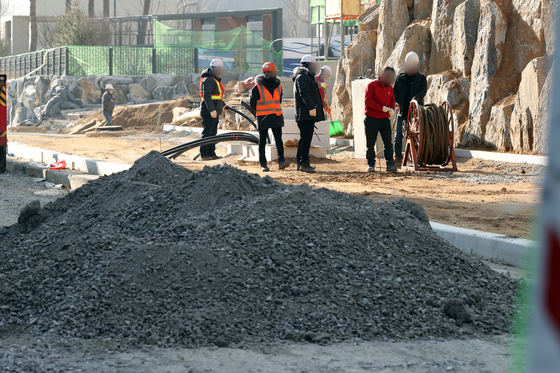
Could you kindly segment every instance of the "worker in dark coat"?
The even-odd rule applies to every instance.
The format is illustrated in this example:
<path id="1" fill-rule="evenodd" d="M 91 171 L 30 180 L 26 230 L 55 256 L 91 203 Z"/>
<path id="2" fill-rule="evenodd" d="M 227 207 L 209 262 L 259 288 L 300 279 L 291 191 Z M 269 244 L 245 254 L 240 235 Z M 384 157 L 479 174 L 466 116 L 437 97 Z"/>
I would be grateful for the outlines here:
<path id="1" fill-rule="evenodd" d="M 224 87 L 221 81 L 221 77 L 225 71 L 222 59 L 213 59 L 210 64 L 209 68 L 203 71 L 199 84 L 200 95 L 202 100 L 201 103 L 201 113 L 203 124 L 203 129 L 201 138 L 216 136 L 218 128 L 219 117 L 227 107 L 223 101 L 224 91 Z M 205 161 L 219 159 L 215 152 L 215 144 L 210 145 L 204 145 L 200 147 L 200 152 L 201 158 Z"/>
<path id="2" fill-rule="evenodd" d="M 274 137 L 277 152 L 279 168 L 281 171 L 291 165 L 285 160 L 282 136 L 282 128 L 284 125 L 284 118 L 281 106 L 282 100 L 282 89 L 280 80 L 278 77 L 278 71 L 274 63 L 270 62 L 266 62 L 262 67 L 263 74 L 256 77 L 255 81 L 256 85 L 252 89 L 250 93 L 250 107 L 256 114 L 259 133 L 259 160 L 263 173 L 271 170 L 267 167 L 266 148 L 266 144 L 269 128 L 272 132 Z"/>
<path id="3" fill-rule="evenodd" d="M 113 112 L 115 108 L 116 99 L 114 95 L 114 87 L 110 84 L 106 84 L 106 91 L 102 97 L 102 111 L 104 116 L 106 120 L 105 126 L 112 126 L 112 118 Z"/>
<path id="4" fill-rule="evenodd" d="M 414 52 L 409 52 L 405 58 L 405 72 L 398 75 L 394 87 L 394 91 L 396 102 L 400 107 L 400 111 L 395 129 L 395 138 L 394 142 L 396 167 L 401 167 L 403 159 L 402 152 L 402 141 L 404 136 L 406 124 L 410 102 L 415 98 L 421 106 L 423 105 L 427 90 L 427 81 L 426 76 L 419 72 L 419 56 Z"/>
<path id="5" fill-rule="evenodd" d="M 309 151 L 315 127 L 315 123 L 325 120 L 323 105 L 319 86 L 315 77 L 318 72 L 318 66 L 315 57 L 311 55 L 304 55 L 301 61 L 302 66 L 295 69 L 292 78 L 294 82 L 295 112 L 297 125 L 300 131 L 300 139 L 298 145 L 297 159 L 299 171 L 311 173 L 315 172 L 315 168 L 310 165 L 309 156 Z"/>

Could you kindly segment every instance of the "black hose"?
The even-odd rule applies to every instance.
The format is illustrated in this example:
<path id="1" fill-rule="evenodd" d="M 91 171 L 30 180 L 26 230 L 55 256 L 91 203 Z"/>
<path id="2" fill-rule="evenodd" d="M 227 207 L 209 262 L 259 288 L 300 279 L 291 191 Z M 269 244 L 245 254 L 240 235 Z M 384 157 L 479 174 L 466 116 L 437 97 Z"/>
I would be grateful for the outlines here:
<path id="1" fill-rule="evenodd" d="M 250 104 L 245 101 L 241 101 L 241 103 L 247 110 L 251 112 L 251 113 L 255 118 L 257 117 L 256 112 L 257 111 L 255 111 L 251 108 Z"/>
<path id="2" fill-rule="evenodd" d="M 251 119 L 246 115 L 240 111 L 230 106 L 228 106 L 228 110 L 231 110 L 236 113 L 248 120 L 254 127 L 258 132 L 258 128 L 254 121 Z"/>
<path id="3" fill-rule="evenodd" d="M 420 145 L 418 153 L 418 164 L 424 167 L 427 165 L 442 165 L 446 163 L 449 155 L 449 125 L 447 116 L 443 107 L 432 104 L 424 107 L 419 105 L 419 113 L 422 117 L 422 126 L 420 140 Z"/>
<path id="4" fill-rule="evenodd" d="M 258 144 L 259 138 L 251 134 L 243 133 L 229 133 L 200 139 L 163 151 L 161 154 L 172 159 L 176 158 L 185 152 L 194 148 L 206 145 L 216 144 L 220 142 L 227 141 L 244 141 L 252 143 Z"/>

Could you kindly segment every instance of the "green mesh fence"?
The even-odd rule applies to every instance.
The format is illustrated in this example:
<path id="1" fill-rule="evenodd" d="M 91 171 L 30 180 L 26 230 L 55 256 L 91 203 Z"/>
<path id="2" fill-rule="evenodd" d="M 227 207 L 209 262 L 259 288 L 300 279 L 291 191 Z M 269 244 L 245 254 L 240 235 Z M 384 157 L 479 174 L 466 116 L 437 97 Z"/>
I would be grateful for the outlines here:
<path id="1" fill-rule="evenodd" d="M 171 47 L 176 47 L 197 49 L 201 68 L 205 67 L 205 63 L 213 57 L 220 57 L 224 59 L 225 65 L 227 69 L 237 73 L 245 72 L 258 73 L 264 62 L 272 60 L 281 71 L 282 67 L 282 51 L 276 52 L 273 48 L 273 42 L 266 39 L 242 26 L 228 31 L 202 31 L 175 29 L 165 25 L 158 21 L 154 21 L 154 44 L 156 48 Z"/>
<path id="2" fill-rule="evenodd" d="M 122 75 L 127 76 L 152 74 L 153 70 L 153 48 L 133 47 L 113 47 L 113 75 Z"/>
<path id="3" fill-rule="evenodd" d="M 106 46 L 68 46 L 68 75 L 76 76 L 99 75 L 110 75 L 111 71 L 110 56 L 110 47 Z"/>
<path id="4" fill-rule="evenodd" d="M 157 56 L 156 63 L 156 68 L 158 72 L 163 71 L 167 74 L 171 74 L 175 75 L 182 74 L 187 74 L 196 72 L 196 53 L 194 48 L 168 47 L 157 47 L 155 48 Z"/>

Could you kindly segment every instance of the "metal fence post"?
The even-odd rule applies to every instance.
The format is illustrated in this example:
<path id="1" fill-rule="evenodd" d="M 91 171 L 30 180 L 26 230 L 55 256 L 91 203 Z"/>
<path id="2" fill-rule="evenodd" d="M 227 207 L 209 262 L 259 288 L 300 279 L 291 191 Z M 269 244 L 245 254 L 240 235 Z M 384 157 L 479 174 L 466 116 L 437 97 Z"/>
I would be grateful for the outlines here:
<path id="1" fill-rule="evenodd" d="M 113 64 L 114 60 L 113 55 L 113 49 L 111 46 L 109 49 L 109 75 L 112 76 L 113 74 Z"/>
<path id="2" fill-rule="evenodd" d="M 194 73 L 197 73 L 198 71 L 198 48 L 194 48 L 194 59 L 193 63 L 194 69 Z"/>
<path id="3" fill-rule="evenodd" d="M 152 74 L 156 74 L 158 73 L 157 62 L 157 51 L 156 47 L 153 47 L 152 52 Z"/>

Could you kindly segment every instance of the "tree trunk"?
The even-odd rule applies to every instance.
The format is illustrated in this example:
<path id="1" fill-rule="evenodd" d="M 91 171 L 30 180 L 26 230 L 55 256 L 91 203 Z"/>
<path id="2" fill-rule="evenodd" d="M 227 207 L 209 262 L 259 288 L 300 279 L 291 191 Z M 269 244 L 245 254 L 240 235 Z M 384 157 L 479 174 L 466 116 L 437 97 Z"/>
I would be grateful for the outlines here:
<path id="1" fill-rule="evenodd" d="M 65 3 L 65 12 L 67 13 L 71 11 L 72 9 L 72 0 L 66 0 Z"/>
<path id="2" fill-rule="evenodd" d="M 95 16 L 95 0 L 88 0 L 88 17 L 90 18 L 94 18 Z"/>
<path id="3" fill-rule="evenodd" d="M 36 0 L 30 0 L 30 42 L 29 46 L 30 52 L 33 52 L 37 50 L 37 38 L 38 34 L 37 27 L 36 4 Z"/>
<path id="4" fill-rule="evenodd" d="M 106 18 L 110 17 L 110 0 L 103 0 L 103 17 Z"/>
<path id="5" fill-rule="evenodd" d="M 146 30 L 148 22 L 144 21 L 140 23 L 140 28 L 138 31 L 138 35 L 137 44 L 140 45 L 144 45 L 145 43 Z M 143 15 L 149 15 L 150 10 L 150 6 L 151 0 L 144 0 Z"/>

